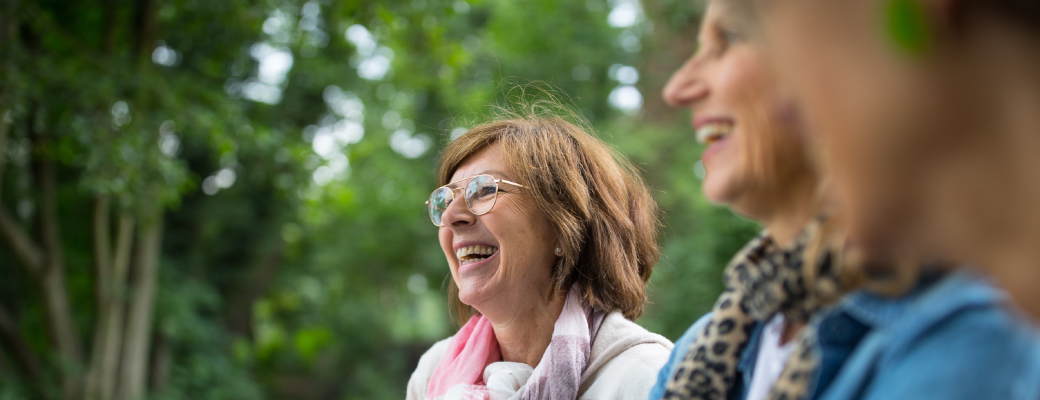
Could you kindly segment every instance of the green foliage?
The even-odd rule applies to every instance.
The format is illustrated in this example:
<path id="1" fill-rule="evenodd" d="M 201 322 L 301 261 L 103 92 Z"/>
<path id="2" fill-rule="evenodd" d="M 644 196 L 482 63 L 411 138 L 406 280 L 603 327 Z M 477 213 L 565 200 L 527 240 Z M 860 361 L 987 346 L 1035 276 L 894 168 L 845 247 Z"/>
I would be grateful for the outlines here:
<path id="1" fill-rule="evenodd" d="M 233 341 L 219 317 L 220 297 L 213 286 L 203 281 L 185 276 L 179 271 L 168 269 L 164 272 L 156 311 L 158 335 L 166 342 L 172 359 L 164 384 L 156 388 L 154 396 L 158 399 L 228 399 L 260 399 L 266 397 L 249 370 L 249 360 L 233 357 L 228 350 Z"/>

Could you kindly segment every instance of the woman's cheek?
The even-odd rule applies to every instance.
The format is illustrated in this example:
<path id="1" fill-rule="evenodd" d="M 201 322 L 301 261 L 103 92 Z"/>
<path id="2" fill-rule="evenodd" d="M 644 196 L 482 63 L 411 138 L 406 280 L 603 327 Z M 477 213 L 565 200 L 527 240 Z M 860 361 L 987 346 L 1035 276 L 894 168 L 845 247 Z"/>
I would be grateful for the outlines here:
<path id="1" fill-rule="evenodd" d="M 449 266 L 453 274 L 456 268 L 453 246 L 452 247 L 453 235 L 451 230 L 442 226 L 438 232 L 439 241 Z"/>

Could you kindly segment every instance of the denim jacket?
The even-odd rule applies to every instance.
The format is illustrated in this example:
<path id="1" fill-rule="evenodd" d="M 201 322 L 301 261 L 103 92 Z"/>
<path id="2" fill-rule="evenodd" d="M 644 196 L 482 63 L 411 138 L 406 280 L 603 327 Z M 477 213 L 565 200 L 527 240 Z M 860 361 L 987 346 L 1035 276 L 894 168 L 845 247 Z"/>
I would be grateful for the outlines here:
<path id="1" fill-rule="evenodd" d="M 887 298 L 865 291 L 854 292 L 833 307 L 820 312 L 809 322 L 817 328 L 821 366 L 815 373 L 809 399 L 832 400 L 867 399 L 929 399 L 978 400 L 983 399 L 1040 400 L 1040 335 L 1006 308 L 1007 300 L 1004 293 L 970 272 L 956 272 L 900 298 Z M 710 319 L 710 313 L 697 321 L 676 343 L 668 362 L 660 372 L 648 399 L 655 400 L 662 398 L 666 386 L 693 341 Z M 745 399 L 749 387 L 764 324 L 760 323 L 753 330 L 738 365 L 739 384 L 729 400 Z"/>

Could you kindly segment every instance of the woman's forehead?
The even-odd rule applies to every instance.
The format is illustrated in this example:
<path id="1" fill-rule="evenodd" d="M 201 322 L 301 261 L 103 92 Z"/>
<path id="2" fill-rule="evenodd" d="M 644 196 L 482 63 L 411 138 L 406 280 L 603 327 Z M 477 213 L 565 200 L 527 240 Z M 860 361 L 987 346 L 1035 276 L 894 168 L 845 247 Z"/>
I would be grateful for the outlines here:
<path id="1" fill-rule="evenodd" d="M 510 180 L 510 177 L 501 171 L 493 169 L 485 170 L 476 171 L 471 174 L 460 174 L 456 173 L 448 185 L 460 186 L 475 177 L 481 175 L 489 175 L 497 179 L 503 179 Z"/>
<path id="2" fill-rule="evenodd" d="M 453 174 L 449 182 L 454 182 L 483 174 L 491 175 L 498 179 L 511 179 L 511 172 L 500 152 L 498 144 L 493 144 L 471 155 L 463 160 Z"/>
<path id="3" fill-rule="evenodd" d="M 743 0 L 714 0 L 705 11 L 705 16 L 710 14 L 724 21 L 729 24 L 736 24 L 742 27 L 747 28 L 749 24 L 756 22 L 756 18 L 755 6 L 749 1 Z"/>

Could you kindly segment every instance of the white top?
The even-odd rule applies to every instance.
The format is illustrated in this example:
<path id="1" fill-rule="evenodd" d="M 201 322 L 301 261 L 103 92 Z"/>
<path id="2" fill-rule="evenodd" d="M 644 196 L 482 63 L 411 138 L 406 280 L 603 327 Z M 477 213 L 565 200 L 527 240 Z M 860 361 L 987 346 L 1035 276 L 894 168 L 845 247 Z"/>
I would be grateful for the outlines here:
<path id="1" fill-rule="evenodd" d="M 794 348 L 795 340 L 788 341 L 786 344 L 780 345 L 780 341 L 785 327 L 784 319 L 782 314 L 778 313 L 766 324 L 763 329 L 757 356 L 757 360 L 753 371 L 750 386 L 746 400 L 765 400 L 773 385 L 780 376 L 788 358 Z"/>
<path id="2" fill-rule="evenodd" d="M 623 317 L 619 312 L 613 312 L 606 317 L 591 345 L 589 362 L 581 378 L 578 400 L 612 400 L 645 399 L 656 380 L 658 372 L 668 360 L 673 344 L 664 337 L 650 332 Z M 485 378 L 494 374 L 495 378 L 487 382 L 492 400 L 509 398 L 519 396 L 518 390 L 525 385 L 533 369 L 525 364 L 506 362 L 497 362 L 489 365 L 484 372 Z M 408 383 L 406 395 L 406 400 L 424 400 L 429 379 L 446 350 L 450 337 L 437 343 L 422 356 L 416 369 Z"/>

